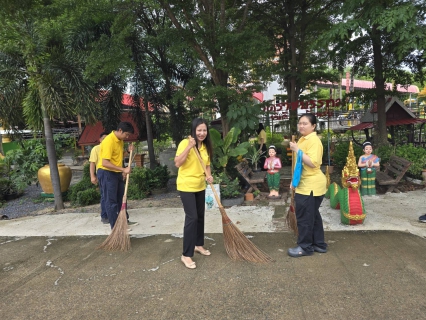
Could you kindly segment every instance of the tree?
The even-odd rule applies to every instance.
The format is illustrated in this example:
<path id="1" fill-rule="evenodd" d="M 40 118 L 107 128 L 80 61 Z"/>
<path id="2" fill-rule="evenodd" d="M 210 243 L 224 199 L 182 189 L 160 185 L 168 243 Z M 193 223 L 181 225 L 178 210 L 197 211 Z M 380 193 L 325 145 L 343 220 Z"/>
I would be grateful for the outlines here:
<path id="1" fill-rule="evenodd" d="M 252 74 L 263 67 L 263 62 L 268 60 L 273 54 L 273 48 L 261 38 L 256 36 L 258 24 L 254 22 L 248 24 L 248 17 L 253 14 L 252 0 L 242 0 L 231 2 L 224 0 L 202 1 L 177 1 L 159 0 L 160 4 L 166 11 L 174 25 L 205 66 L 206 72 L 210 75 L 212 87 L 209 94 L 211 102 L 217 102 L 217 106 L 221 115 L 223 135 L 229 131 L 229 123 L 227 117 L 227 113 L 229 109 L 228 88 L 228 82 L 230 75 L 240 83 L 251 83 L 257 79 L 252 79 Z"/>
<path id="2" fill-rule="evenodd" d="M 51 123 L 52 117 L 65 118 L 81 113 L 90 122 L 95 103 L 95 98 L 93 87 L 85 79 L 83 75 L 83 59 L 79 52 L 70 51 L 66 41 L 66 36 L 70 26 L 59 22 L 67 21 L 57 13 L 62 10 L 56 10 L 59 3 L 42 3 L 30 1 L 12 2 L 1 0 L 2 10 L 0 14 L 0 71 L 0 88 L 3 98 L 1 102 L 1 109 L 6 108 L 10 110 L 18 106 L 23 106 L 23 114 L 30 129 L 38 130 L 43 128 L 44 132 L 54 194 L 55 209 L 64 209 L 61 191 Z"/>
<path id="3" fill-rule="evenodd" d="M 331 25 L 330 14 L 338 8 L 340 1 L 334 0 L 315 0 L 311 1 L 305 0 L 272 0 L 274 1 L 259 2 L 254 19 L 263 21 L 263 32 L 274 45 L 277 53 L 274 66 L 274 74 L 278 74 L 280 84 L 286 89 L 289 103 L 294 106 L 300 95 L 309 84 L 313 85 L 315 81 L 333 81 L 337 80 L 333 73 L 328 72 L 326 51 L 324 47 L 317 45 L 316 40 L 320 34 L 328 29 Z M 291 132 L 297 132 L 297 110 L 290 110 L 290 122 Z"/>
<path id="4" fill-rule="evenodd" d="M 330 44 L 334 63 L 342 69 L 345 64 L 352 64 L 354 72 L 362 72 L 373 77 L 375 84 L 375 99 L 377 103 L 378 119 L 374 140 L 376 146 L 387 144 L 386 115 L 385 106 L 385 95 L 391 92 L 386 87 L 386 82 L 395 82 L 395 84 L 407 85 L 415 81 L 425 81 L 423 70 L 426 62 L 425 52 L 426 44 L 426 23 L 424 16 L 426 9 L 425 1 L 363 1 L 351 0 L 345 1 L 341 11 L 337 12 L 335 25 L 328 33 L 323 36 L 323 44 Z M 413 78 L 406 71 L 407 66 L 414 73 Z M 368 74 L 368 70 L 373 70 L 373 74 Z"/>

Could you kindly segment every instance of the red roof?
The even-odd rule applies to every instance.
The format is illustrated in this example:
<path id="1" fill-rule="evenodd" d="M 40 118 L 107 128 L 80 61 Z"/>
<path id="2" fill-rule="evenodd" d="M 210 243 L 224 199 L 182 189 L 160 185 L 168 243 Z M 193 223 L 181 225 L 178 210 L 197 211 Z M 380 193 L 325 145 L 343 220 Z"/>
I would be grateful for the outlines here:
<path id="1" fill-rule="evenodd" d="M 99 121 L 94 125 L 86 125 L 83 130 L 78 140 L 78 145 L 83 146 L 91 145 L 95 145 L 99 143 L 99 139 L 100 135 L 104 130 L 103 126 L 101 121 Z M 129 138 L 124 140 L 127 142 L 133 142 L 138 141 L 139 132 L 136 124 L 132 117 L 132 115 L 128 112 L 123 112 L 121 115 L 120 121 L 125 122 L 123 121 L 129 122 L 133 125 L 135 132 L 129 136 Z"/>
<path id="2" fill-rule="evenodd" d="M 263 102 L 264 98 L 264 97 L 263 93 L 259 92 L 255 92 L 254 94 L 253 92 L 253 97 L 257 99 L 259 102 Z"/>
<path id="3" fill-rule="evenodd" d="M 426 123 L 426 119 L 412 118 L 408 118 L 406 119 L 395 119 L 387 120 L 386 125 L 387 126 L 395 126 L 400 125 L 415 124 Z M 348 130 L 360 130 L 373 128 L 373 123 L 371 122 L 363 122 L 349 128 Z"/>

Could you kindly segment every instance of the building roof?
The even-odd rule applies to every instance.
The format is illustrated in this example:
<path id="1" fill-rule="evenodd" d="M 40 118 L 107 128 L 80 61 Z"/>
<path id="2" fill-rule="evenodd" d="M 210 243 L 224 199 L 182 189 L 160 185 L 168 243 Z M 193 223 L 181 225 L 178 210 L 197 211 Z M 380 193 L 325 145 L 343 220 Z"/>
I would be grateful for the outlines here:
<path id="1" fill-rule="evenodd" d="M 99 139 L 100 135 L 104 130 L 101 120 L 96 123 L 97 124 L 91 125 L 86 125 L 83 130 L 78 140 L 78 145 L 81 146 L 96 145 L 99 143 Z M 127 112 L 123 112 L 121 115 L 120 121 L 125 122 L 123 121 L 129 122 L 133 125 L 135 132 L 128 137 L 130 138 L 123 140 L 126 142 L 133 142 L 138 141 L 139 131 L 137 126 L 133 118 L 131 113 Z"/>
<path id="2" fill-rule="evenodd" d="M 391 126 L 413 124 L 426 123 L 426 119 L 422 119 L 416 118 L 414 114 L 396 97 L 388 97 L 385 104 L 386 114 L 386 126 Z M 377 122 L 377 103 L 374 103 L 372 107 L 368 110 L 360 120 L 360 123 L 356 125 L 349 128 L 349 130 L 360 130 L 373 128 L 374 122 Z"/>

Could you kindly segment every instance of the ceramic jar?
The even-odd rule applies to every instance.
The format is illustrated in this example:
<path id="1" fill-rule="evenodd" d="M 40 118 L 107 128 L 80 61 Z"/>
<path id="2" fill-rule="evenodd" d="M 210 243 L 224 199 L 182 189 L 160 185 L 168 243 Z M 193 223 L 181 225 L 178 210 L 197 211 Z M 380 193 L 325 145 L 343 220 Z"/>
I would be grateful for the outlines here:
<path id="1" fill-rule="evenodd" d="M 48 164 L 38 170 L 38 179 L 42 189 L 44 193 L 49 194 L 53 194 L 53 187 L 51 181 L 50 171 L 50 167 Z M 69 188 L 72 176 L 72 172 L 70 168 L 64 164 L 60 163 L 57 164 L 59 173 L 60 181 L 61 192 L 66 192 Z"/>

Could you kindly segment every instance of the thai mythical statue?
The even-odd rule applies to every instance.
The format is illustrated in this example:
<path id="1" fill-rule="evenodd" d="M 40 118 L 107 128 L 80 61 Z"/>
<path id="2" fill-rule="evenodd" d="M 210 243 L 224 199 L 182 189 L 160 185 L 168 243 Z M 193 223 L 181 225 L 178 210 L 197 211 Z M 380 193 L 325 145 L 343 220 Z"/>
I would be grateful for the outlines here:
<path id="1" fill-rule="evenodd" d="M 342 188 L 336 183 L 330 184 L 330 180 L 328 172 L 328 167 L 326 172 L 328 188 L 325 197 L 330 199 L 330 206 L 335 209 L 340 209 L 341 215 L 341 223 L 349 225 L 362 224 L 365 218 L 365 213 L 364 204 L 359 190 L 361 182 L 360 175 L 353 149 L 352 142 L 350 142 L 349 151 L 346 164 L 342 171 Z"/>

